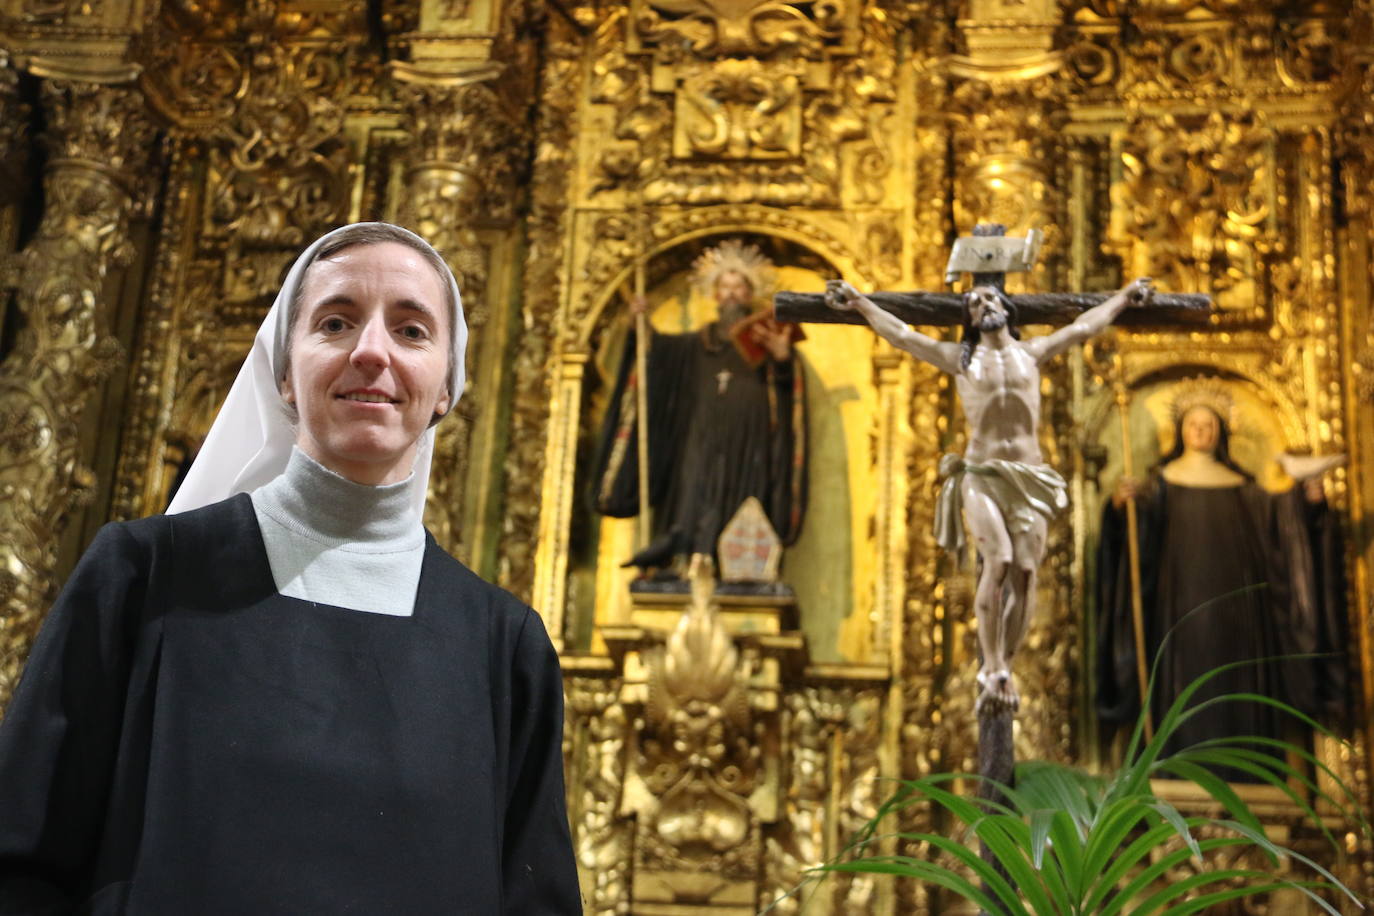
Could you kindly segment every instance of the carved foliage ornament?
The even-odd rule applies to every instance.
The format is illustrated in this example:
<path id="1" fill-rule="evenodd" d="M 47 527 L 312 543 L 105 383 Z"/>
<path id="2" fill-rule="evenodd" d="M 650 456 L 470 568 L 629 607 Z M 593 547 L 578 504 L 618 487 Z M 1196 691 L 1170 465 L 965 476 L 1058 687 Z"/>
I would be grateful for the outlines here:
<path id="1" fill-rule="evenodd" d="M 748 694 L 748 671 L 713 602 L 714 580 L 708 572 L 694 575 L 692 603 L 662 649 L 649 656 L 650 679 L 646 714 L 648 730 L 643 742 L 639 768 L 644 781 L 659 803 L 644 831 L 646 862 L 650 867 L 697 870 L 707 866 L 733 879 L 753 879 L 758 852 L 747 841 L 756 828 L 748 801 L 761 763 Z"/>
<path id="2" fill-rule="evenodd" d="M 1062 85 L 1057 79 L 1048 76 L 1022 83 L 964 80 L 954 88 L 947 111 L 955 132 L 957 167 L 954 200 L 957 225 L 970 226 L 985 222 L 1002 223 L 1012 235 L 1043 226 L 1053 227 L 1056 202 L 1047 164 L 1053 160 L 1055 133 L 1061 122 Z M 1056 233 L 1048 232 L 1047 247 L 1053 250 Z"/>
<path id="3" fill-rule="evenodd" d="M 571 28 L 557 16 L 551 17 L 539 108 L 538 143 L 533 164 L 531 210 L 528 222 L 529 247 L 524 266 L 523 295 L 524 335 L 515 357 L 515 384 L 511 407 L 510 446 L 502 483 L 506 498 L 506 511 L 499 547 L 498 583 L 527 599 L 533 586 L 534 546 L 539 539 L 539 515 L 549 407 L 547 369 L 558 322 L 556 316 L 565 291 L 563 270 L 565 219 L 571 196 L 570 177 L 576 166 L 577 102 L 584 88 L 580 41 L 569 34 Z"/>
<path id="4" fill-rule="evenodd" d="M 53 160 L 72 160 L 100 170 L 142 199 L 147 197 L 147 189 L 140 186 L 139 178 L 147 171 L 143 166 L 157 134 L 146 118 L 142 98 L 132 91 L 102 87 L 95 84 L 51 80 L 44 82 L 42 92 L 44 110 L 50 125 L 43 138 Z"/>
<path id="5" fill-rule="evenodd" d="M 644 41 L 663 45 L 686 44 L 697 55 L 765 55 L 784 49 L 794 49 L 815 54 L 826 39 L 836 37 L 841 29 L 847 4 L 844 0 L 822 0 L 812 3 L 786 2 L 782 0 L 641 0 L 636 6 L 635 30 Z"/>
<path id="6" fill-rule="evenodd" d="M 760 61 L 729 59 L 687 74 L 676 97 L 673 154 L 677 157 L 707 156 L 725 159 L 769 159 L 796 156 L 801 150 L 801 82 L 798 67 L 789 72 L 765 67 Z"/>
<path id="7" fill-rule="evenodd" d="M 208 181 L 209 202 L 202 232 L 206 238 L 229 244 L 222 294 L 231 301 L 249 301 L 273 294 L 285 267 L 303 245 L 341 217 L 346 203 L 346 150 L 342 142 L 344 109 L 335 96 L 344 87 L 348 57 L 337 48 L 263 42 L 250 52 L 246 93 L 232 116 L 210 133 L 215 142 Z"/>
<path id="8" fill-rule="evenodd" d="M 624 780 L 624 749 L 628 732 L 624 707 L 617 702 L 621 681 L 597 678 L 577 677 L 566 679 L 565 771 L 569 774 L 568 784 L 572 792 L 569 807 L 576 860 L 579 866 L 588 913 L 599 916 L 622 912 L 628 893 L 631 833 L 620 811 Z"/>
<path id="9" fill-rule="evenodd" d="M 1245 308 L 1257 304 L 1257 282 L 1262 264 L 1280 251 L 1281 243 L 1276 224 L 1275 133 L 1261 113 L 1245 112 L 1230 115 L 1214 112 L 1199 121 L 1167 115 L 1157 120 L 1136 120 L 1128 126 L 1121 148 L 1122 176 L 1112 187 L 1113 217 L 1108 243 L 1123 256 L 1125 274 L 1154 277 L 1164 288 L 1213 292 L 1223 308 Z"/>
<path id="10" fill-rule="evenodd" d="M 622 41 L 616 17 L 609 17 L 598 32 L 592 101 L 612 108 L 604 114 L 616 141 L 598 147 L 593 193 L 622 189 L 656 205 L 754 201 L 777 205 L 837 205 L 848 145 L 854 180 L 867 202 L 879 201 L 891 163 L 881 133 L 895 94 L 895 50 L 888 18 L 871 12 L 862 17 L 852 3 L 684 2 L 633 6 L 628 45 Z"/>

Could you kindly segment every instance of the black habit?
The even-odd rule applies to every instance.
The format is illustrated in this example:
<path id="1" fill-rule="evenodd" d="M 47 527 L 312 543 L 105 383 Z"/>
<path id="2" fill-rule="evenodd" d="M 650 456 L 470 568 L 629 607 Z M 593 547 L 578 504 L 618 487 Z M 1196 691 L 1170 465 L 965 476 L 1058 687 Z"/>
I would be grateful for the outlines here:
<path id="1" fill-rule="evenodd" d="M 249 497 L 243 494 L 197 511 L 105 526 L 83 558 L 45 622 L 0 729 L 0 913 L 321 914 L 579 913 L 580 901 L 564 803 L 561 738 L 562 686 L 557 657 L 538 616 L 504 591 L 483 581 L 427 539 L 414 616 L 400 617 L 342 609 L 278 595 Z"/>
<path id="2" fill-rule="evenodd" d="M 1325 503 L 1306 503 L 1300 486 L 1274 496 L 1251 482 L 1229 487 L 1201 488 L 1170 484 L 1157 474 L 1137 502 L 1143 618 L 1149 665 L 1168 631 L 1174 630 L 1160 660 L 1151 709 L 1156 723 L 1181 692 L 1198 676 L 1230 662 L 1257 660 L 1216 677 L 1194 697 L 1194 704 L 1225 693 L 1252 692 L 1282 700 L 1317 718 L 1338 722 L 1345 710 L 1347 685 L 1345 585 L 1339 523 Z M 1125 514 L 1107 503 L 1098 554 L 1098 712 L 1107 723 L 1130 724 L 1139 710 Z M 1287 717 L 1265 704 L 1240 702 L 1215 705 L 1183 725 L 1165 751 L 1169 753 L 1211 738 L 1251 735 L 1284 739 Z M 1331 653 L 1319 659 L 1259 660 L 1298 653 Z"/>
<path id="3" fill-rule="evenodd" d="M 652 334 L 647 362 L 650 457 L 650 501 L 654 508 L 655 540 L 671 538 L 673 554 L 714 553 L 721 532 L 748 497 L 757 497 L 783 544 L 791 544 L 799 534 L 805 507 L 806 461 L 805 404 L 802 370 L 797 357 L 751 365 L 715 322 L 689 334 Z M 631 334 L 608 409 L 595 468 L 595 504 L 600 513 L 614 517 L 631 517 L 639 513 L 636 409 L 635 342 Z"/>

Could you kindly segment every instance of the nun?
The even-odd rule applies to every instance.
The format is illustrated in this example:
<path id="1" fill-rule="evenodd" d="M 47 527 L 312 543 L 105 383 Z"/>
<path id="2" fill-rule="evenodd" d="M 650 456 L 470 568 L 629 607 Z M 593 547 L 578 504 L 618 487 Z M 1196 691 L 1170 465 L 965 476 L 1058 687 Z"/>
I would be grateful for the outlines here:
<path id="1" fill-rule="evenodd" d="M 436 424 L 463 392 L 466 331 L 457 284 L 441 257 L 417 235 L 384 223 L 360 223 L 333 231 L 311 245 L 294 264 L 198 457 L 165 515 L 104 527 L 83 557 L 46 620 L 0 728 L 0 913 L 189 914 L 562 914 L 582 911 L 564 801 L 561 678 L 556 654 L 538 614 L 448 556 L 421 525 Z"/>

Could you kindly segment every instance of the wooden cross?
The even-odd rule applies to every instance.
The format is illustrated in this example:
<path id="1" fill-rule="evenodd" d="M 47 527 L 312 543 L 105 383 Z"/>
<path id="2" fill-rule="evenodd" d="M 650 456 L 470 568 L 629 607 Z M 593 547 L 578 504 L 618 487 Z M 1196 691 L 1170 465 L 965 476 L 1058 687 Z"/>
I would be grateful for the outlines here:
<path id="1" fill-rule="evenodd" d="M 981 269 L 971 270 L 974 286 L 991 284 L 1004 289 L 1006 272 L 1030 270 L 1037 247 L 1033 235 L 1024 240 L 1005 239 L 1002 225 L 988 224 L 976 226 L 973 237 L 960 239 L 950 259 L 950 271 L 970 268 L 979 260 Z M 910 325 L 955 326 L 963 323 L 963 293 L 915 291 L 894 293 L 876 292 L 865 294 L 877 305 Z M 1205 294 L 1155 292 L 1148 306 L 1127 308 L 1116 321 L 1117 326 L 1154 327 L 1209 324 L 1212 300 Z M 1084 311 L 1106 300 L 1112 293 L 1071 292 L 1010 294 L 1009 298 L 1017 309 L 1016 323 L 1020 326 L 1036 324 L 1061 325 L 1071 323 Z M 820 293 L 778 292 L 773 299 L 775 317 L 783 322 L 866 324 L 864 318 L 856 311 L 829 308 Z M 1018 246 L 1027 252 L 1020 257 L 1009 256 Z"/>

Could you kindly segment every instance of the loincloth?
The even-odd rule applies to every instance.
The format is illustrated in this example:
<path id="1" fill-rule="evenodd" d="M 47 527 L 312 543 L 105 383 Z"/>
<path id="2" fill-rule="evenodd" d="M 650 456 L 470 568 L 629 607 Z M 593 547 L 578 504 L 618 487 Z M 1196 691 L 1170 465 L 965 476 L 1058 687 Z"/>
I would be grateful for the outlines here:
<path id="1" fill-rule="evenodd" d="M 1031 531 L 1038 515 L 1048 521 L 1068 506 L 1067 485 L 1061 475 L 1048 465 L 1026 463 L 1002 459 L 991 459 L 981 462 L 966 462 L 960 455 L 946 454 L 941 458 L 939 472 L 944 481 L 937 498 L 935 529 L 937 543 L 946 550 L 956 553 L 962 551 L 965 540 L 962 518 L 963 496 L 960 484 L 964 474 L 976 474 L 983 480 L 984 490 L 997 506 L 1011 536 Z"/>

